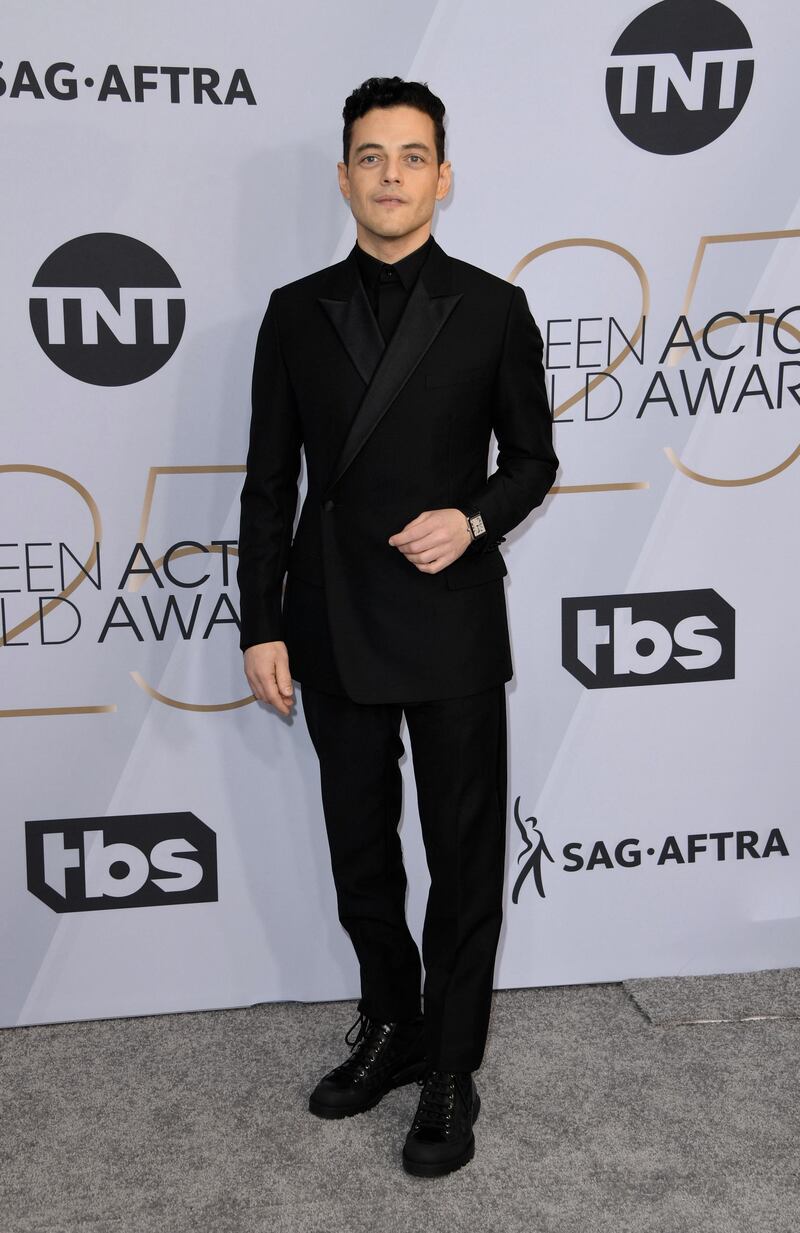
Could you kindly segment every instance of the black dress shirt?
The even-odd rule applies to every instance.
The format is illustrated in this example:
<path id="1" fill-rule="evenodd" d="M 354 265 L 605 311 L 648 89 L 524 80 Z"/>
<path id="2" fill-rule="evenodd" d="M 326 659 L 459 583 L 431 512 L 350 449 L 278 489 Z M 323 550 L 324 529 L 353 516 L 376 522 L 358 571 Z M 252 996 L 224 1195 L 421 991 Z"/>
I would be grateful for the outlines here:
<path id="1" fill-rule="evenodd" d="M 359 270 L 367 295 L 385 342 L 389 341 L 403 312 L 412 289 L 429 253 L 432 240 L 430 235 L 423 244 L 405 257 L 392 264 L 385 263 L 368 253 L 356 243 L 356 254 Z"/>
<path id="2" fill-rule="evenodd" d="M 412 289 L 428 255 L 432 240 L 431 235 L 421 246 L 394 264 L 384 263 L 367 252 L 356 243 L 356 256 L 360 274 L 369 301 L 385 342 L 389 341 L 405 308 Z M 474 553 L 486 547 L 484 537 L 468 544 L 467 552 Z M 466 515 L 476 512 L 464 507 L 461 511 Z"/>

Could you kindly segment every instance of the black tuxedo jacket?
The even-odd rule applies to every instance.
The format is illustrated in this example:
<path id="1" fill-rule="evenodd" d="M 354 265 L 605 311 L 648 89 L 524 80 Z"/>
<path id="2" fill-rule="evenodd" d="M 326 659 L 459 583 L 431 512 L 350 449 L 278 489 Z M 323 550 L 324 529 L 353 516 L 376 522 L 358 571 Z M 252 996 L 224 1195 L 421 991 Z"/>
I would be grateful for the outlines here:
<path id="1" fill-rule="evenodd" d="M 542 341 L 521 288 L 446 254 L 434 240 L 390 343 L 385 345 L 358 273 L 355 246 L 345 260 L 274 291 L 260 330 L 254 363 L 252 415 L 246 477 L 242 492 L 238 576 L 241 598 L 241 647 L 284 639 L 294 679 L 309 686 L 346 693 L 357 702 L 414 702 L 467 695 L 506 681 L 512 676 L 503 576 L 508 572 L 498 544 L 546 496 L 557 470 L 542 362 Z M 480 510 L 488 532 L 456 561 L 437 574 L 422 573 L 386 541 L 422 511 L 447 507 Z M 305 453 L 308 485 L 296 532 L 292 538 L 302 448 Z M 498 441 L 498 468 L 486 479 L 491 431 Z"/>

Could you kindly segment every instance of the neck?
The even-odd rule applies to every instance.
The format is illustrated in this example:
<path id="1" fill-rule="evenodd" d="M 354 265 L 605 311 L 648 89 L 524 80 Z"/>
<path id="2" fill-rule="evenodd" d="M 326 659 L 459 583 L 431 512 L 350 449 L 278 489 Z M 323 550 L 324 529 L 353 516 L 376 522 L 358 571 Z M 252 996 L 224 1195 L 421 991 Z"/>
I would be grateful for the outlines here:
<path id="1" fill-rule="evenodd" d="M 422 246 L 431 234 L 431 224 L 428 222 L 419 228 L 403 236 L 397 237 L 380 236 L 357 223 L 357 242 L 362 249 L 377 259 L 388 264 L 393 264 Z"/>

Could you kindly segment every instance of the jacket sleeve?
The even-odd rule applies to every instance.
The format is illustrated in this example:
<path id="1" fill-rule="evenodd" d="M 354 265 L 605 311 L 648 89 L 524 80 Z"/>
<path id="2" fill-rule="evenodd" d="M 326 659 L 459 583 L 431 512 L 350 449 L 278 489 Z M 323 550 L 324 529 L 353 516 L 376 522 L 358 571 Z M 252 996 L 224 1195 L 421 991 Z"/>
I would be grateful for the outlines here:
<path id="1" fill-rule="evenodd" d="M 494 394 L 493 427 L 498 446 L 497 468 L 489 477 L 484 487 L 470 495 L 470 507 L 482 514 L 487 534 L 469 546 L 469 550 L 484 552 L 492 550 L 542 501 L 554 482 L 558 464 L 552 441 L 552 418 L 548 402 L 542 357 L 543 347 L 542 337 L 530 312 L 523 288 L 516 286 L 511 300 Z"/>
<path id="2" fill-rule="evenodd" d="M 252 383 L 252 409 L 245 481 L 242 490 L 237 577 L 241 603 L 241 650 L 262 642 L 282 640 L 281 606 L 282 590 L 297 503 L 302 435 L 298 409 L 281 349 L 277 316 L 278 291 L 273 291 L 259 333 L 256 347 Z"/>

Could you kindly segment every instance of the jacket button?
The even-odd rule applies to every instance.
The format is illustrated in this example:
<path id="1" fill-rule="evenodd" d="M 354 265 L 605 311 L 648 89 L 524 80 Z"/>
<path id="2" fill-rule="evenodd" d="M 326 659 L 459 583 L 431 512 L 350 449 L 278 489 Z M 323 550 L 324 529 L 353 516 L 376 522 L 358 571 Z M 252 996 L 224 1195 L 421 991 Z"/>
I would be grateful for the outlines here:
<path id="1" fill-rule="evenodd" d="M 333 510 L 335 506 L 335 502 L 331 499 L 324 501 L 323 508 L 325 512 L 329 512 Z"/>

